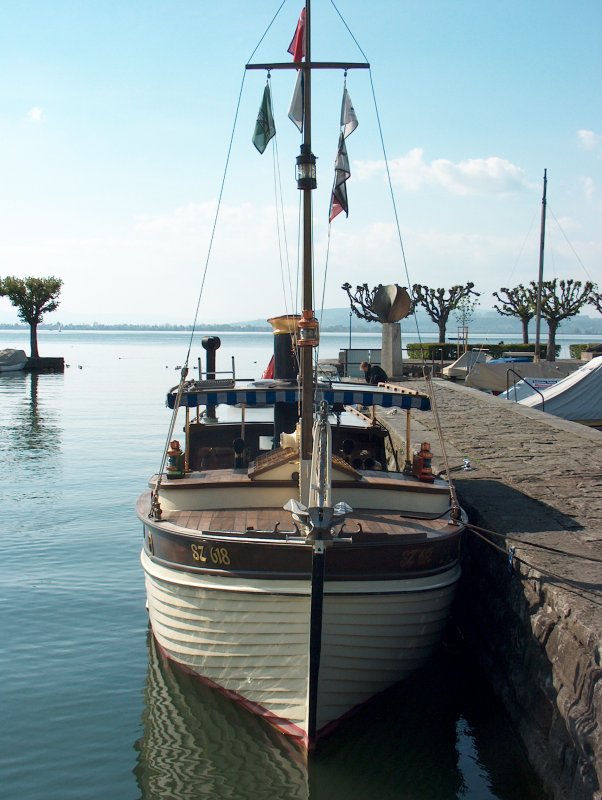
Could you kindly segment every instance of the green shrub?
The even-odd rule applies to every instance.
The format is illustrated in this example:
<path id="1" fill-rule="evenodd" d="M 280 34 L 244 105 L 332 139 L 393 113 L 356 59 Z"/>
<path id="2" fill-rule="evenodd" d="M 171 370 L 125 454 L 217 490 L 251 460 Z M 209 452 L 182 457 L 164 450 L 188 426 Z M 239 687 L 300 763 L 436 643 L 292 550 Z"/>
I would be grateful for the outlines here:
<path id="1" fill-rule="evenodd" d="M 528 344 L 513 342 L 504 342 L 496 344 L 489 343 L 479 344 L 470 344 L 468 349 L 484 349 L 494 358 L 501 358 L 506 353 L 510 352 L 523 354 L 527 355 L 535 353 L 535 343 L 529 343 Z M 547 344 L 540 344 L 540 359 L 545 359 L 547 352 Z M 555 345 L 555 354 L 558 358 L 561 349 L 561 345 Z"/>
<path id="2" fill-rule="evenodd" d="M 457 345 L 454 343 L 430 343 L 425 342 L 421 343 L 407 343 L 407 348 L 408 358 L 430 360 L 439 360 L 442 358 L 446 360 L 457 358 Z"/>
<path id="3" fill-rule="evenodd" d="M 569 348 L 570 353 L 570 357 L 576 359 L 581 359 L 581 354 L 591 345 L 587 344 L 571 344 Z"/>
<path id="4" fill-rule="evenodd" d="M 427 361 L 438 360 L 455 360 L 458 356 L 458 348 L 456 343 L 438 343 L 424 342 L 422 343 L 407 343 L 407 349 L 408 357 L 414 359 L 423 359 Z M 490 343 L 469 343 L 469 350 L 484 350 L 493 358 L 500 358 L 507 352 L 531 354 L 535 353 L 535 344 L 505 342 L 496 344 Z M 540 344 L 540 358 L 545 360 L 547 349 L 547 344 Z M 560 355 L 561 346 L 556 344 L 555 349 L 556 358 Z"/>

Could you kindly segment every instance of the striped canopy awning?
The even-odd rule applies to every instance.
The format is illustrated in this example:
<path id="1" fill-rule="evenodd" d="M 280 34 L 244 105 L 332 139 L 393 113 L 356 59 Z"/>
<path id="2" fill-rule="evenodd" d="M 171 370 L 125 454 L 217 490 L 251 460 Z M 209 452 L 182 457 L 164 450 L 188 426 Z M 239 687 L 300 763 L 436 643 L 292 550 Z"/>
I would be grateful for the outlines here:
<path id="1" fill-rule="evenodd" d="M 260 387 L 247 385 L 225 389 L 205 389 L 194 387 L 186 389 L 181 396 L 180 406 L 189 407 L 205 406 L 212 407 L 219 405 L 258 407 L 273 406 L 276 402 L 297 403 L 299 399 L 299 391 L 295 385 L 287 388 L 264 386 Z M 386 408 L 395 407 L 405 409 L 414 409 L 426 411 L 430 409 L 430 401 L 427 396 L 416 392 L 397 391 L 370 386 L 364 387 L 353 385 L 338 384 L 330 387 L 317 387 L 316 392 L 316 401 L 325 400 L 330 404 L 371 406 L 376 405 Z M 177 390 L 172 390 L 167 396 L 167 406 L 173 409 L 176 402 Z"/>

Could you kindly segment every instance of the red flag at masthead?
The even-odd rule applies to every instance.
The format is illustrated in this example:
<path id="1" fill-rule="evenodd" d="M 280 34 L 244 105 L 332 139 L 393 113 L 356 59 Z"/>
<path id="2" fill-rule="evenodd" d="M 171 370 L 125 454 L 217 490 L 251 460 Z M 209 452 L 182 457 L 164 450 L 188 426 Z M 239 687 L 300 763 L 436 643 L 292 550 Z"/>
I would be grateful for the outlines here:
<path id="1" fill-rule="evenodd" d="M 306 10 L 303 8 L 300 15 L 294 35 L 287 52 L 293 55 L 293 60 L 296 62 L 301 61 L 305 55 L 305 24 Z"/>

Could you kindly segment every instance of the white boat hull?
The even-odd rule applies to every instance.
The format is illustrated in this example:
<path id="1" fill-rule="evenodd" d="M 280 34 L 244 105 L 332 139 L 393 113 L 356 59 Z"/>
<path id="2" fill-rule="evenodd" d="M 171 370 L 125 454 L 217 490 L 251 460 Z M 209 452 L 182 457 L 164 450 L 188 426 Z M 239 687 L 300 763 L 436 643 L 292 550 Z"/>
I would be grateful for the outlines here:
<path id="1" fill-rule="evenodd" d="M 28 359 L 25 352 L 26 351 L 7 348 L 0 350 L 0 373 L 22 371 L 27 364 Z"/>
<path id="2" fill-rule="evenodd" d="M 169 658 L 262 716 L 278 728 L 307 746 L 312 673 L 310 668 L 311 634 L 311 580 L 246 579 L 196 575 L 156 564 L 142 552 L 151 625 L 158 644 Z M 432 654 L 446 621 L 460 571 L 457 564 L 444 573 L 417 579 L 376 581 L 327 581 L 324 586 L 317 685 L 316 730 L 318 735 L 360 705 L 414 671 Z"/>

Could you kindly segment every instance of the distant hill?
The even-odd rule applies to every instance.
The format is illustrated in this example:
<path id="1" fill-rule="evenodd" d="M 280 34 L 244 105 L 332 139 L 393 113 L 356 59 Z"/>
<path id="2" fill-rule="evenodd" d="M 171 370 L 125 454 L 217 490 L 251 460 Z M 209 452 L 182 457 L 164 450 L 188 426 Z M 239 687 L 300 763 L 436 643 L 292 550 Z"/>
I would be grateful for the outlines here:
<path id="1" fill-rule="evenodd" d="M 514 318 L 502 316 L 492 309 L 474 313 L 473 318 L 469 325 L 471 335 L 482 333 L 518 334 L 522 332 L 520 321 Z M 582 314 L 563 322 L 557 331 L 561 334 L 590 335 L 602 335 L 602 316 L 592 317 Z M 349 308 L 324 309 L 321 320 L 321 329 L 326 332 L 349 331 L 350 317 Z M 423 310 L 401 321 L 401 332 L 409 334 L 416 332 L 417 326 L 421 333 L 437 333 L 437 328 Z M 378 332 L 382 326 L 378 323 L 373 323 L 362 320 L 353 315 L 351 319 L 351 330 L 355 332 Z M 236 323 L 235 326 L 249 329 L 270 330 L 263 319 Z M 454 337 L 457 332 L 458 324 L 452 312 L 447 329 L 447 337 Z M 532 321 L 529 330 L 534 336 L 536 323 Z M 542 320 L 542 331 L 547 336 L 547 325 Z"/>
<path id="2" fill-rule="evenodd" d="M 348 332 L 350 323 L 352 332 L 376 333 L 380 331 L 382 325 L 361 320 L 354 315 L 350 318 L 349 308 L 325 309 L 321 317 L 321 329 L 325 332 Z M 521 327 L 518 319 L 503 316 L 492 310 L 475 312 L 469 326 L 470 335 L 481 334 L 521 334 Z M 40 329 L 53 330 L 84 330 L 183 331 L 190 330 L 191 326 L 163 324 L 104 324 L 100 323 L 82 324 L 62 324 L 60 322 L 40 325 Z M 592 317 L 581 314 L 562 323 L 558 330 L 559 334 L 589 335 L 602 336 L 602 316 Z M 197 331 L 270 331 L 271 327 L 264 318 L 230 323 L 210 324 L 199 323 Z M 422 335 L 436 335 L 437 328 L 424 312 L 420 311 L 415 315 L 401 321 L 402 333 L 409 335 L 415 334 L 418 329 Z M 452 314 L 447 330 L 447 338 L 452 339 L 457 336 L 458 323 Z M 4 329 L 28 329 L 28 326 L 22 324 L 0 325 Z M 532 320 L 529 331 L 532 339 L 535 332 L 535 324 Z M 542 334 L 547 336 L 547 325 L 542 320 Z"/>

